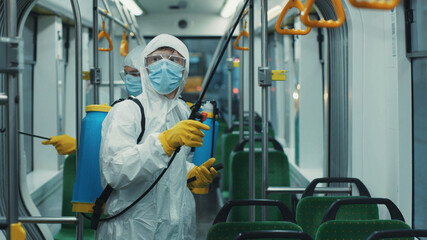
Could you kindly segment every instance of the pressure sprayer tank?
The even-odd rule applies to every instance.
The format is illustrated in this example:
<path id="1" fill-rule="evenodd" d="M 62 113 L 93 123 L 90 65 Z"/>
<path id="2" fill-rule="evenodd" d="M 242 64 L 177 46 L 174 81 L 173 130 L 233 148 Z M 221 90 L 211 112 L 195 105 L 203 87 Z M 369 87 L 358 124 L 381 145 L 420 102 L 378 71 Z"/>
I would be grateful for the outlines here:
<path id="1" fill-rule="evenodd" d="M 73 211 L 76 212 L 92 213 L 95 200 L 99 197 L 103 190 L 101 184 L 99 164 L 99 156 L 101 137 L 102 123 L 111 108 L 105 104 L 103 105 L 90 105 L 86 107 L 86 112 L 87 114 L 82 121 L 81 128 L 80 140 L 78 148 L 77 168 L 76 177 L 73 189 L 72 201 L 73 207 Z"/>
<path id="2" fill-rule="evenodd" d="M 193 159 L 193 163 L 198 166 L 199 166 L 209 159 L 212 158 L 215 151 L 216 140 L 218 131 L 218 123 L 215 119 L 214 123 L 214 105 L 208 100 L 202 107 L 204 112 L 207 114 L 207 118 L 203 123 L 210 127 L 209 131 L 203 130 L 202 131 L 205 135 L 203 138 L 203 146 L 195 148 L 195 151 Z"/>

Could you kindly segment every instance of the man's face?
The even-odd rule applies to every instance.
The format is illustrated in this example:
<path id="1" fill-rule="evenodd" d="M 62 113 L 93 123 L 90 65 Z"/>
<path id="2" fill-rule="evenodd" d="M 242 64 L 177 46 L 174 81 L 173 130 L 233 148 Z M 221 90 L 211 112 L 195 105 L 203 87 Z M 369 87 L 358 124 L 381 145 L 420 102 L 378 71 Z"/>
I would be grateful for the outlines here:
<path id="1" fill-rule="evenodd" d="M 137 69 L 127 66 L 125 66 L 124 69 L 125 73 L 128 74 L 135 76 L 139 76 L 139 71 Z"/>
<path id="2" fill-rule="evenodd" d="M 150 58 L 150 56 L 154 56 L 161 55 L 165 58 L 168 59 L 185 67 L 185 60 L 183 56 L 180 53 L 173 49 L 158 49 L 147 56 L 146 61 L 146 66 L 148 66 L 153 63 L 162 59 L 163 58 Z M 168 94 L 164 95 L 165 96 L 169 99 L 173 99 L 175 96 L 178 90 L 178 88 L 177 87 L 174 91 Z M 146 69 L 148 74 L 150 74 L 148 67 Z M 177 56 L 180 58 L 175 58 L 172 56 Z M 183 75 L 185 70 L 183 70 L 182 73 Z"/>

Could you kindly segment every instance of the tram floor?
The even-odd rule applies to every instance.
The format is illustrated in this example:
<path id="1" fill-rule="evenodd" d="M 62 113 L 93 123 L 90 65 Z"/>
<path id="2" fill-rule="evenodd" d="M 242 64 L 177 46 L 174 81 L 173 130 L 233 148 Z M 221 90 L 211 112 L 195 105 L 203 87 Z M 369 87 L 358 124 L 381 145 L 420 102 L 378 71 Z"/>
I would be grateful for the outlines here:
<path id="1" fill-rule="evenodd" d="M 204 195 L 198 195 L 194 194 L 196 205 L 196 213 L 197 231 L 197 235 L 196 240 L 205 240 L 208 232 L 219 210 L 218 204 L 216 187 L 212 186 L 208 194 Z"/>

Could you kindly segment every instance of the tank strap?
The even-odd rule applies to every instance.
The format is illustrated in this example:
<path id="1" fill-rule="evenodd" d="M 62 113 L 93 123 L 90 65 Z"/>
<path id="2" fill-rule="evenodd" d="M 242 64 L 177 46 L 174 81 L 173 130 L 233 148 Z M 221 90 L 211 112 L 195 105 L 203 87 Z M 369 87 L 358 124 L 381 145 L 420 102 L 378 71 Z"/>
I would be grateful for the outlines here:
<path id="1" fill-rule="evenodd" d="M 145 116 L 144 109 L 140 101 L 136 98 L 132 98 L 131 100 L 133 101 L 139 106 L 141 114 L 141 132 L 137 140 L 137 143 L 138 145 L 141 140 L 144 134 L 145 130 Z"/>
<path id="2" fill-rule="evenodd" d="M 113 189 L 110 185 L 107 185 L 106 187 L 101 194 L 100 197 L 96 199 L 93 209 L 94 210 L 92 215 L 91 222 L 91 228 L 95 230 L 96 230 L 99 224 L 100 219 L 103 209 L 103 208 L 107 201 Z"/>

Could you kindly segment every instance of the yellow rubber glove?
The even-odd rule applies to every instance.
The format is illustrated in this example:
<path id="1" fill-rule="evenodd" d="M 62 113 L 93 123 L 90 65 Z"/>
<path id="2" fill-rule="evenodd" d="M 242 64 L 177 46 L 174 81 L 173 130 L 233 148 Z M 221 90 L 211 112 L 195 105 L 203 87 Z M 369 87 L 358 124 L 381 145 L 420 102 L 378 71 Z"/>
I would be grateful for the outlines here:
<path id="1" fill-rule="evenodd" d="M 198 147 L 202 146 L 203 138 L 204 134 L 201 129 L 205 130 L 209 130 L 209 126 L 206 125 L 194 120 L 184 120 L 179 122 L 174 126 L 168 130 L 165 131 L 159 135 L 159 139 L 165 152 L 170 156 L 171 156 L 175 149 L 183 145 L 191 147 Z"/>
<path id="2" fill-rule="evenodd" d="M 196 180 L 191 182 L 187 184 L 188 188 L 191 190 L 195 188 L 204 188 L 208 186 L 214 179 L 217 175 L 217 172 L 212 166 L 216 160 L 215 158 L 211 158 L 205 162 L 201 165 L 200 166 L 196 166 L 188 172 L 187 176 L 187 180 L 193 177 L 196 177 Z"/>
<path id="3" fill-rule="evenodd" d="M 60 155 L 67 155 L 76 153 L 76 139 L 70 136 L 65 134 L 66 135 L 53 136 L 48 140 L 42 142 L 42 144 L 47 145 L 54 145 L 57 151 Z"/>

